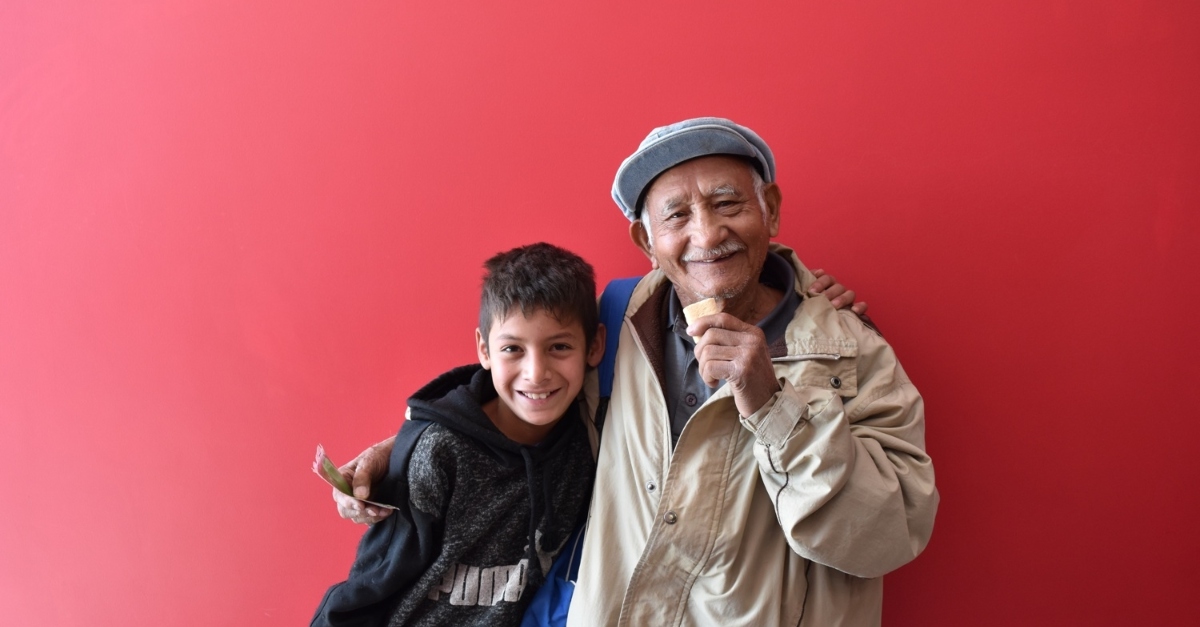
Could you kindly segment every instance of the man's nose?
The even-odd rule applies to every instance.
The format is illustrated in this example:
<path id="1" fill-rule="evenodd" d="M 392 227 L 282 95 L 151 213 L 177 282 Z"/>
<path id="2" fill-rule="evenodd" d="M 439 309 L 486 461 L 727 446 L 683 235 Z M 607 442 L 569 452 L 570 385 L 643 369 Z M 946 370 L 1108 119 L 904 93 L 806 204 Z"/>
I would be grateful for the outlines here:
<path id="1" fill-rule="evenodd" d="M 714 248 L 726 240 L 728 233 L 723 220 L 712 212 L 705 210 L 696 211 L 691 224 L 690 241 L 694 247 L 706 250 Z"/>

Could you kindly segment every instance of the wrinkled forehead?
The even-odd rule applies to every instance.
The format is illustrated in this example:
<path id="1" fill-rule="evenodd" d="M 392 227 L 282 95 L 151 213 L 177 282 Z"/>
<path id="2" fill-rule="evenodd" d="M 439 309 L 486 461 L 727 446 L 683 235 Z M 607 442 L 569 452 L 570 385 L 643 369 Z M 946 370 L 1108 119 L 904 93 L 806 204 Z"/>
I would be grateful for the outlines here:
<path id="1" fill-rule="evenodd" d="M 659 208 L 684 202 L 697 193 L 702 197 L 710 197 L 723 194 L 750 193 L 758 169 L 747 159 L 730 155 L 709 155 L 683 162 L 659 174 L 646 188 L 642 200 L 643 206 Z"/>

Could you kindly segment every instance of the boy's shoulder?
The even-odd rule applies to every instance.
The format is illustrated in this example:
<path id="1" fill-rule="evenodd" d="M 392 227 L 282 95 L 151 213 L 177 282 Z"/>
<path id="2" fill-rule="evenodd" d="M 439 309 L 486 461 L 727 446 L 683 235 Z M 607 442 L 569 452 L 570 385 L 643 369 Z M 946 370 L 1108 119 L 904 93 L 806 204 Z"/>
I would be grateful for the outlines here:
<path id="1" fill-rule="evenodd" d="M 439 459 L 447 461 L 451 458 L 456 457 L 456 452 L 469 442 L 468 438 L 452 429 L 434 422 L 408 420 L 402 428 L 419 429 L 418 433 L 414 435 L 418 438 L 413 448 L 412 458 L 423 463 L 437 462 Z"/>

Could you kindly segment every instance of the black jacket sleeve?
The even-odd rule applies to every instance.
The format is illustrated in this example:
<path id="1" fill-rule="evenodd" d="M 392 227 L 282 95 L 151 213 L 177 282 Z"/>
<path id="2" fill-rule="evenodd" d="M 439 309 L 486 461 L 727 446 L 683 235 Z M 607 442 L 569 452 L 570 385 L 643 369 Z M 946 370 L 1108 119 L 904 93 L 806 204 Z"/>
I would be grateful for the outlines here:
<path id="1" fill-rule="evenodd" d="M 429 423 L 423 421 L 407 420 L 399 431 L 390 459 L 388 476 L 372 491 L 383 501 L 400 507 L 387 518 L 369 528 L 360 542 L 355 560 L 347 580 L 331 587 L 324 596 L 311 623 L 311 627 L 372 627 L 386 625 L 395 607 L 399 593 L 407 589 L 435 560 L 440 542 L 440 522 L 431 515 L 411 506 L 408 491 L 408 464 L 419 437 Z"/>

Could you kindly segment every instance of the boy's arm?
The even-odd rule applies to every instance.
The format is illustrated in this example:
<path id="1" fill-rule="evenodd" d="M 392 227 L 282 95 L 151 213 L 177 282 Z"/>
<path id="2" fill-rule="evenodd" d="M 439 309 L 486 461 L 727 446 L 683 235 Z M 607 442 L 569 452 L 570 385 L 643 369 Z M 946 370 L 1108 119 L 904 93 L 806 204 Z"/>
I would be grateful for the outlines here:
<path id="1" fill-rule="evenodd" d="M 423 468 L 431 464 L 430 446 L 417 444 L 428 423 L 408 421 L 402 426 L 399 436 L 383 442 L 393 457 L 383 465 L 392 469 L 378 483 L 376 497 L 399 507 L 390 516 L 369 528 L 363 536 L 347 580 L 331 587 L 321 601 L 311 622 L 312 627 L 363 627 L 385 623 L 393 612 L 400 595 L 422 576 L 437 557 L 445 502 L 433 502 L 448 498 L 448 489 L 440 475 L 436 475 L 431 486 L 428 478 L 418 479 L 409 472 L 410 466 Z M 425 505 L 414 505 L 413 481 L 422 485 L 415 491 L 425 495 Z"/>

